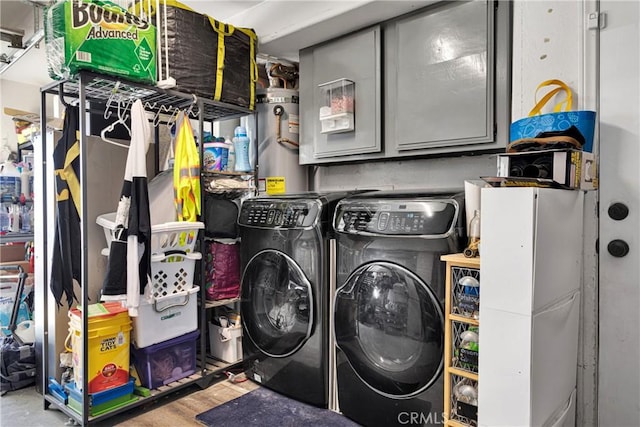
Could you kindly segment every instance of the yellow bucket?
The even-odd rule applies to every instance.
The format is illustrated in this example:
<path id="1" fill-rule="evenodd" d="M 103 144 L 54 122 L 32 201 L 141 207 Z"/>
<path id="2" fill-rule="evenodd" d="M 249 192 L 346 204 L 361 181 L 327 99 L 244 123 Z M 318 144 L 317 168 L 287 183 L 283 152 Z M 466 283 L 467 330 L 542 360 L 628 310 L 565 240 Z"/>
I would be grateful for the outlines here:
<path id="1" fill-rule="evenodd" d="M 88 305 L 88 369 L 89 373 L 88 384 L 88 393 L 94 393 L 126 384 L 129 380 L 130 342 L 131 320 L 126 309 L 118 301 Z M 82 390 L 83 380 L 82 364 L 83 359 L 82 324 L 81 311 L 73 308 L 69 313 L 69 339 L 71 348 L 67 350 L 72 351 L 75 386 L 78 390 Z"/>

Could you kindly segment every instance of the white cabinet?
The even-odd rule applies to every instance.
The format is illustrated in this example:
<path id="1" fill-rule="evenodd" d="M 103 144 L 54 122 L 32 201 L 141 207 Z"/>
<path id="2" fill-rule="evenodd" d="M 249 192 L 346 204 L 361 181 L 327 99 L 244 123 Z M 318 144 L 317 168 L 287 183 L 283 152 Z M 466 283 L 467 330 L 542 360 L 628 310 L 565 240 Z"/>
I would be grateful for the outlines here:
<path id="1" fill-rule="evenodd" d="M 482 350 L 479 355 L 479 393 L 478 421 L 481 426 L 517 425 L 540 426 L 555 422 L 571 405 L 576 382 L 582 251 L 583 243 L 583 193 L 578 191 L 537 188 L 490 188 L 482 190 L 481 250 L 483 287 L 480 296 L 480 314 Z"/>

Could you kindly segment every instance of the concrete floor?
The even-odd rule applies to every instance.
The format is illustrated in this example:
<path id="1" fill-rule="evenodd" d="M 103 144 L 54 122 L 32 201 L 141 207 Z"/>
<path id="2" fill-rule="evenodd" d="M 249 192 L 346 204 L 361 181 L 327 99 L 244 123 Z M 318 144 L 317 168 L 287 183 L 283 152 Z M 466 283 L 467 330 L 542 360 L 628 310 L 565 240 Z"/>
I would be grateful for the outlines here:
<path id="1" fill-rule="evenodd" d="M 44 401 L 41 395 L 36 392 L 34 386 L 9 392 L 0 398 L 0 425 L 5 426 L 46 427 L 61 426 L 68 425 L 68 416 L 57 410 L 44 410 Z"/>

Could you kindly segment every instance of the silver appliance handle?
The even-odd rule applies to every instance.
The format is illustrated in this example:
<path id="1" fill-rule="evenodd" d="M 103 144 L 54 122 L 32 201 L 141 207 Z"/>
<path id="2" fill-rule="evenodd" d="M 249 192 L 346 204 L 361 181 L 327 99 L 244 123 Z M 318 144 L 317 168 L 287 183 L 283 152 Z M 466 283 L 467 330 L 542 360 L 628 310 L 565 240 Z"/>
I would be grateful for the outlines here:
<path id="1" fill-rule="evenodd" d="M 335 238 L 328 239 L 329 253 L 328 258 L 329 307 L 328 323 L 329 331 L 329 349 L 328 353 L 329 365 L 329 379 L 328 384 L 329 388 L 328 405 L 328 409 L 340 413 L 338 398 L 337 381 L 336 350 L 334 319 L 335 298 L 337 287 L 337 242 Z"/>

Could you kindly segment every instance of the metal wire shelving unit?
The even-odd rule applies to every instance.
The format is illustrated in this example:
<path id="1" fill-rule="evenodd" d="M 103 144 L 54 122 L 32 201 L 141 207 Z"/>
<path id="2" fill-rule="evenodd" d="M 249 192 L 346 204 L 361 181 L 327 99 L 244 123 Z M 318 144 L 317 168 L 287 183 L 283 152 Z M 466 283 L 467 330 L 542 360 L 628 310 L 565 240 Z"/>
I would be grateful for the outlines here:
<path id="1" fill-rule="evenodd" d="M 144 103 L 146 111 L 155 113 L 157 118 L 162 113 L 171 114 L 179 110 L 186 110 L 190 118 L 199 120 L 199 135 L 204 135 L 204 123 L 249 116 L 253 118 L 254 129 L 258 129 L 256 112 L 243 107 L 202 98 L 179 92 L 122 80 L 114 77 L 83 71 L 73 78 L 55 82 L 41 88 L 41 125 L 43 142 L 39 148 L 42 153 L 42 188 L 46 189 L 52 176 L 48 176 L 46 164 L 50 161 L 52 153 L 47 153 L 46 132 L 47 96 L 58 95 L 63 104 L 67 104 L 70 98 L 80 106 L 84 106 L 85 112 L 91 111 L 92 105 L 107 104 L 116 90 L 119 99 L 128 109 L 134 101 L 139 99 Z M 36 298 L 36 310 L 41 313 L 40 325 L 36 326 L 36 351 L 37 363 L 43 368 L 38 378 L 38 386 L 43 392 L 45 410 L 53 405 L 81 425 L 88 425 L 153 401 L 159 398 L 194 384 L 204 388 L 208 386 L 227 369 L 237 365 L 219 361 L 207 355 L 206 340 L 207 317 L 206 309 L 223 303 L 198 304 L 200 341 L 196 372 L 191 376 L 152 390 L 149 396 L 141 397 L 136 401 L 98 416 L 90 416 L 90 397 L 88 392 L 87 375 L 83 375 L 83 403 L 81 413 L 74 411 L 48 391 L 49 359 L 59 357 L 55 352 L 55 325 L 49 325 L 47 310 L 51 296 L 49 290 L 50 258 L 47 231 L 41 226 L 36 232 L 36 243 L 41 249 L 38 263 L 39 277 L 47 278 L 38 288 Z M 79 125 L 81 200 L 81 218 L 82 266 L 81 283 L 88 284 L 88 247 L 86 240 L 91 222 L 87 218 L 87 168 L 88 159 L 87 152 L 88 126 L 86 114 L 80 114 Z M 47 206 L 52 203 L 51 196 L 42 191 L 41 202 L 42 224 L 47 225 Z M 82 286 L 79 304 L 83 309 L 89 302 L 88 286 Z M 204 282 L 204 268 L 200 276 L 200 301 L 206 301 Z M 87 310 L 82 310 L 82 331 L 88 331 Z M 82 354 L 89 355 L 87 334 L 84 334 Z M 88 357 L 83 357 L 83 372 L 88 372 Z M 155 159 L 157 173 L 159 163 L 159 154 L 156 148 Z M 200 239 L 200 250 L 204 250 L 204 239 Z M 253 174 L 257 177 L 257 162 Z M 156 126 L 156 141 L 159 136 Z"/>

